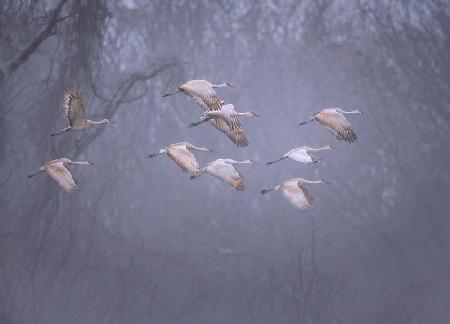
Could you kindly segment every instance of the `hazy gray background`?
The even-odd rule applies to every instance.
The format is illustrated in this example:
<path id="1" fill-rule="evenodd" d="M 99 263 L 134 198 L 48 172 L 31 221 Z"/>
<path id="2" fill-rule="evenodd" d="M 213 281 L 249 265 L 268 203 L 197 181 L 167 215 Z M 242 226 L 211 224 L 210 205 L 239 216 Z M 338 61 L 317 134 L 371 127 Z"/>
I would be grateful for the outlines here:
<path id="1" fill-rule="evenodd" d="M 205 1 L 3 0 L 0 9 L 0 323 L 378 323 L 450 323 L 449 125 L 450 121 L 450 8 L 448 1 L 357 1 L 319 0 Z M 242 120 L 251 145 L 240 149 L 207 124 L 189 130 L 186 125 L 202 116 L 200 108 L 187 96 L 160 97 L 189 79 L 206 79 L 214 83 L 231 82 L 236 89 L 220 89 L 218 95 L 241 111 L 255 111 L 263 118 Z M 192 182 L 165 156 L 149 160 L 145 157 L 166 145 L 184 140 L 217 150 L 213 154 L 198 152 L 201 165 L 218 158 L 255 159 L 260 165 L 240 168 L 249 185 L 242 193 L 207 175 Z M 115 124 L 52 138 L 48 135 L 66 126 L 61 99 L 65 88 L 74 85 L 82 92 L 90 118 L 112 117 Z M 365 109 L 368 115 L 349 117 L 360 139 L 357 144 L 340 143 L 318 123 L 295 127 L 316 110 L 331 106 Z M 259 190 L 293 177 L 324 178 L 333 185 L 309 187 L 317 200 L 314 209 L 303 213 L 293 207 L 278 193 L 261 196 Z M 81 190 L 66 194 L 46 175 L 28 179 L 44 162 L 61 157 L 97 162 L 98 168 L 78 167 L 74 171 Z M 311 146 L 333 144 L 340 150 L 323 153 L 323 163 L 307 166 L 287 160 L 269 167 L 263 163 L 277 158 L 292 147 L 306 144 Z"/>

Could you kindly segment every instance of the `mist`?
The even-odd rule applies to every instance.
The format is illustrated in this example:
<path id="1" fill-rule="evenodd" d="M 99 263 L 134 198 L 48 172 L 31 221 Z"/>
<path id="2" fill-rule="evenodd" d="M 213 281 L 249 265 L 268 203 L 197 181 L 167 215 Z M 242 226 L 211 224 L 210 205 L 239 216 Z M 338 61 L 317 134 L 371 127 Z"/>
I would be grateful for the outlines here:
<path id="1" fill-rule="evenodd" d="M 413 1 L 270 0 L 255 1 L 77 0 L 4 0 L 0 7 L 0 324 L 35 323 L 445 323 L 450 322 L 450 218 L 450 145 L 450 5 L 445 0 Z M 186 126 L 202 117 L 202 109 L 184 93 L 162 98 L 186 81 L 200 78 L 214 83 L 231 82 L 233 89 L 216 89 L 220 98 L 241 112 L 253 111 L 262 118 L 241 118 L 250 146 L 241 149 L 207 123 L 194 127 Z M 236 167 L 246 180 L 247 190 L 240 192 L 208 174 L 192 180 L 165 154 L 148 160 L 147 156 L 170 144 L 184 141 L 215 150 L 211 153 L 194 152 L 201 167 L 219 158 L 257 161 L 257 165 Z M 296 126 L 322 108 L 363 109 L 367 114 L 347 116 L 359 139 L 354 145 L 339 141 L 319 123 Z M 49 137 L 67 125 L 62 102 L 65 88 L 76 87 L 84 100 L 88 117 L 97 120 L 110 117 L 114 123 Z M 307 187 L 317 201 L 307 212 L 294 208 L 278 191 L 262 196 L 259 191 L 295 177 L 327 180 L 331 185 Z M 80 189 L 67 194 L 47 174 L 27 178 L 47 162 L 60 157 L 94 162 L 97 166 L 72 168 Z M 287 159 L 269 166 L 265 163 L 279 158 L 290 149 L 301 145 L 337 147 L 319 154 L 320 163 L 307 165 Z"/>

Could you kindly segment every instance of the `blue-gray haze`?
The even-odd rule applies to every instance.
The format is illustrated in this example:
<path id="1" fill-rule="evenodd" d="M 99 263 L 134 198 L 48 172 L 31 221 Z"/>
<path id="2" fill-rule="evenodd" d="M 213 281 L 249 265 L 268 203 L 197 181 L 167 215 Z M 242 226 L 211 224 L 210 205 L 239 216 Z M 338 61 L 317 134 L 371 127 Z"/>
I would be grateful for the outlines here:
<path id="1" fill-rule="evenodd" d="M 0 10 L 0 323 L 393 323 L 450 323 L 450 169 L 450 5 L 446 0 L 420 1 L 253 0 L 236 1 L 98 0 L 2 0 Z M 177 86 L 190 79 L 205 79 L 214 83 L 231 82 L 235 89 L 217 89 L 220 97 L 239 111 L 255 111 L 261 118 L 241 118 L 250 144 L 242 150 L 206 123 L 192 129 L 185 126 L 201 117 L 201 108 L 183 94 L 161 99 L 162 94 L 176 90 Z M 216 158 L 255 159 L 259 165 L 239 167 L 247 182 L 247 191 L 239 192 L 208 174 L 192 181 L 167 156 L 145 159 L 166 145 L 182 141 L 213 148 L 215 153 L 195 153 L 202 166 Z M 296 127 L 318 109 L 335 106 L 347 109 L 362 108 L 367 114 L 348 117 L 360 139 L 355 145 L 340 142 L 319 123 Z M 65 88 L 77 86 L 86 103 L 88 116 L 93 119 L 111 117 L 115 123 L 53 137 L 48 136 L 66 126 L 61 99 Z M 294 177 L 328 180 L 332 185 L 308 187 L 316 200 L 313 209 L 303 212 L 293 207 L 277 191 L 263 196 L 258 191 Z M 81 187 L 68 195 L 46 174 L 30 179 L 26 177 L 46 162 L 59 157 L 93 161 L 98 167 L 76 167 L 73 172 Z M 320 163 L 308 166 L 288 159 L 270 166 L 264 165 L 298 145 L 322 146 L 330 143 L 338 149 L 322 153 Z"/>

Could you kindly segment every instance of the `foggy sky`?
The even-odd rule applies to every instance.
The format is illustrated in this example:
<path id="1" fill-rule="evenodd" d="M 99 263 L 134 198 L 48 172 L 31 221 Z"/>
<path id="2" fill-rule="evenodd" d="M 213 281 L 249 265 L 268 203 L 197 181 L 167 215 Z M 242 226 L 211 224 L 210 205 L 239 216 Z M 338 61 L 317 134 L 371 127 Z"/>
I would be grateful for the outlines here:
<path id="1" fill-rule="evenodd" d="M 10 64 L 51 20 L 50 10 L 61 1 L 19 1 L 0 5 L 0 208 L 0 323 L 445 323 L 450 320 L 449 200 L 450 58 L 450 7 L 443 1 L 353 4 L 340 1 L 162 1 L 93 1 L 65 0 L 53 33 L 14 70 L 9 69 Z M 241 118 L 250 145 L 241 149 L 206 123 L 190 129 L 186 126 L 202 116 L 201 108 L 185 94 L 161 98 L 190 79 L 204 79 L 214 83 L 231 82 L 236 88 L 216 90 L 221 98 L 241 112 L 254 111 L 262 118 Z M 257 166 L 238 166 L 248 186 L 242 193 L 208 174 L 192 181 L 165 154 L 150 160 L 145 157 L 169 144 L 183 141 L 214 149 L 214 153 L 195 152 L 201 167 L 218 158 L 258 161 Z M 61 101 L 65 87 L 77 86 L 86 104 L 87 115 L 93 119 L 113 118 L 114 124 L 50 138 L 50 134 L 67 126 Z M 356 144 L 341 143 L 319 123 L 295 126 L 315 112 L 326 107 L 363 108 L 368 114 L 348 117 L 359 139 Z M 316 200 L 313 209 L 303 212 L 291 206 L 278 191 L 263 196 L 258 191 L 295 177 L 329 180 L 331 186 L 308 186 Z M 75 167 L 73 172 L 81 187 L 73 193 L 66 193 L 45 173 L 30 180 L 26 177 L 45 163 L 59 157 L 94 161 L 96 168 Z M 287 159 L 268 167 L 265 163 L 280 157 L 290 149 L 299 145 L 321 146 L 330 144 L 338 149 L 321 153 L 319 164 L 306 165 Z"/>

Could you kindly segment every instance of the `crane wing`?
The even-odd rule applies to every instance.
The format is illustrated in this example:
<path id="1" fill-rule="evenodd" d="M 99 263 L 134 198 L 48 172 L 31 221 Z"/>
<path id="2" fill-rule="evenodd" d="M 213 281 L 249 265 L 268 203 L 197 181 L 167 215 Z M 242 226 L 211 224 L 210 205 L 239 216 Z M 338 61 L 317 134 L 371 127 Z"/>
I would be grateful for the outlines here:
<path id="1" fill-rule="evenodd" d="M 304 163 L 311 163 L 315 161 L 315 158 L 304 149 L 298 148 L 294 149 L 293 149 L 288 152 L 288 157 L 296 161 L 298 161 Z"/>
<path id="2" fill-rule="evenodd" d="M 227 124 L 231 131 L 240 130 L 242 130 L 242 126 L 238 117 L 231 117 L 233 118 L 229 118 L 229 121 L 228 119 Z"/>
<path id="3" fill-rule="evenodd" d="M 299 187 L 298 182 L 294 183 L 290 183 L 282 185 L 282 193 L 285 198 L 292 204 L 298 208 L 304 210 L 310 208 L 315 199 L 309 194 L 309 193 L 305 186 L 301 185 Z"/>
<path id="4" fill-rule="evenodd" d="M 302 193 L 308 205 L 308 207 L 311 207 L 315 200 L 304 185 L 300 185 L 298 186 Z"/>
<path id="5" fill-rule="evenodd" d="M 191 96 L 194 100 L 195 102 L 201 106 L 204 111 L 216 111 L 221 109 L 221 101 L 217 95 L 214 90 L 212 90 L 213 94 L 208 92 L 201 96 L 195 94 L 191 94 Z"/>
<path id="6" fill-rule="evenodd" d="M 68 192 L 72 191 L 72 190 L 77 188 L 77 185 L 75 181 L 72 176 L 71 172 L 64 166 L 63 162 L 55 162 L 57 163 L 52 163 L 47 165 L 46 168 L 47 173 L 65 190 Z"/>
<path id="7" fill-rule="evenodd" d="M 211 124 L 217 129 L 221 132 L 225 134 L 233 143 L 240 147 L 244 147 L 248 146 L 249 143 L 246 137 L 243 129 L 239 121 L 239 127 L 232 130 L 223 119 L 215 119 L 210 121 Z"/>
<path id="8" fill-rule="evenodd" d="M 233 165 L 226 163 L 222 163 L 211 166 L 213 170 L 214 175 L 222 179 L 232 186 L 234 188 L 239 191 L 242 191 L 246 189 L 245 181 L 242 175 L 237 171 Z"/>
<path id="9" fill-rule="evenodd" d="M 86 121 L 85 108 L 81 97 L 75 88 L 71 88 L 64 91 L 64 106 L 65 114 L 69 121 L 70 126 L 74 126 L 78 123 Z"/>
<path id="10" fill-rule="evenodd" d="M 180 167 L 183 172 L 189 172 L 193 175 L 197 176 L 201 173 L 199 165 L 195 158 L 195 156 L 183 146 L 184 147 L 178 146 L 167 147 L 167 154 L 171 159 L 175 161 L 178 166 Z"/>
<path id="11" fill-rule="evenodd" d="M 335 111 L 328 111 L 324 112 L 319 112 L 314 116 L 317 121 L 323 125 L 329 130 L 336 136 L 338 140 L 343 140 L 349 143 L 353 143 L 357 141 L 357 135 L 353 130 L 350 124 L 343 114 L 339 112 Z"/>
<path id="12" fill-rule="evenodd" d="M 204 80 L 190 80 L 184 84 L 179 87 L 179 90 L 192 97 L 196 103 L 200 105 L 204 111 L 219 110 L 221 109 L 221 102 L 211 84 Z"/>

